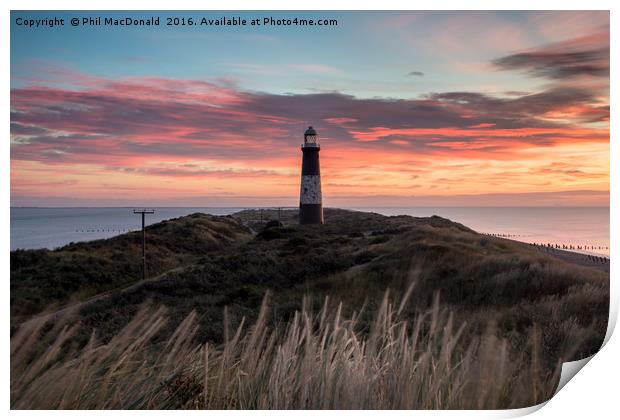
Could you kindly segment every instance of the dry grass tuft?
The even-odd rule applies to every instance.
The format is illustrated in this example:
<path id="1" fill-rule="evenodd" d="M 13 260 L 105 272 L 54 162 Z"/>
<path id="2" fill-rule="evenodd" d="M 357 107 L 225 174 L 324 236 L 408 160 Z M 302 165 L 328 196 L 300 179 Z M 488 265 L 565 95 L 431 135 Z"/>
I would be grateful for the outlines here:
<path id="1" fill-rule="evenodd" d="M 243 322 L 231 331 L 225 314 L 225 340 L 221 345 L 199 344 L 194 337 L 198 327 L 195 312 L 189 315 L 164 344 L 153 344 L 153 338 L 166 322 L 165 310 L 143 310 L 118 334 L 105 344 L 98 343 L 94 332 L 87 346 L 71 352 L 66 346 L 76 327 L 55 327 L 44 333 L 44 321 L 23 326 L 11 339 L 11 408 L 16 409 L 328 409 L 479 409 L 512 408 L 534 405 L 551 397 L 559 378 L 561 364 L 552 372 L 545 372 L 540 363 L 540 333 L 534 329 L 525 352 L 516 353 L 505 339 L 498 338 L 492 326 L 481 336 L 464 340 L 467 325 L 455 325 L 451 314 L 440 308 L 438 294 L 431 309 L 414 319 L 403 319 L 401 314 L 412 291 L 411 287 L 400 302 L 393 302 L 386 292 L 369 331 L 363 333 L 358 326 L 359 313 L 343 318 L 340 305 L 334 306 L 326 299 L 321 310 L 314 314 L 305 306 L 293 315 L 286 325 L 274 326 L 269 323 L 269 295 L 265 296 L 258 319 L 247 329 Z M 37 342 L 51 335 L 53 342 L 42 350 L 33 350 Z"/>

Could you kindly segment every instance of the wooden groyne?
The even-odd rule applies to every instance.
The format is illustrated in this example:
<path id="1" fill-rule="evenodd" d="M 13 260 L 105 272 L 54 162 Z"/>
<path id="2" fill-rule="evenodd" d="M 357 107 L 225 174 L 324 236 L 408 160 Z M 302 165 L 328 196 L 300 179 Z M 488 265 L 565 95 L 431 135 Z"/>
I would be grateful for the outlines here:
<path id="1" fill-rule="evenodd" d="M 555 250 L 574 251 L 578 252 L 582 251 L 597 252 L 609 252 L 609 246 L 604 245 L 582 244 L 570 244 L 550 242 L 531 242 L 518 239 L 527 237 L 526 235 L 510 234 L 486 233 L 481 233 L 485 235 L 494 237 L 511 239 L 515 239 L 536 247 L 542 250 Z"/>

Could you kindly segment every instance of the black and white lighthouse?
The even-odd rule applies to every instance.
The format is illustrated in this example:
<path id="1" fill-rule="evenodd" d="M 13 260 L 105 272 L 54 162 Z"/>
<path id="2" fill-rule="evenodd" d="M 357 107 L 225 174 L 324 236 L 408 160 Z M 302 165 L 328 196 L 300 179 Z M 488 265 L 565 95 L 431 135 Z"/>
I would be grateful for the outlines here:
<path id="1" fill-rule="evenodd" d="M 322 201 L 320 171 L 319 155 L 320 147 L 317 133 L 311 125 L 304 133 L 304 142 L 301 148 L 303 154 L 301 180 L 299 220 L 300 224 L 324 224 Z"/>

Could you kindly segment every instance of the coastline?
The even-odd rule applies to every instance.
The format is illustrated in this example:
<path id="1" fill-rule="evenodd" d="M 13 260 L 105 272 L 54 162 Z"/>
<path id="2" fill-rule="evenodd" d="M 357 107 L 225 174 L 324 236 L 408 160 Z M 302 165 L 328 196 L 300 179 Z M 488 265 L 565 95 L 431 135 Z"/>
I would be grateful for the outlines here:
<path id="1" fill-rule="evenodd" d="M 429 217 L 434 215 L 463 224 L 480 233 L 508 239 L 514 239 L 529 243 L 551 243 L 574 247 L 569 251 L 582 252 L 576 248 L 602 247 L 600 254 L 592 249 L 594 255 L 607 256 L 606 249 L 609 245 L 609 212 L 607 208 L 587 208 L 583 209 L 569 208 L 540 208 L 524 210 L 520 208 L 461 208 L 383 207 L 363 209 L 356 208 L 347 210 L 378 213 L 388 217 L 403 215 L 415 217 Z M 139 220 L 125 207 L 99 209 L 95 208 L 69 209 L 48 208 L 30 209 L 13 208 L 11 214 L 11 249 L 55 249 L 68 244 L 112 237 L 116 234 L 140 229 Z M 255 210 L 263 214 L 265 218 L 279 218 L 277 208 L 232 208 L 187 207 L 183 208 L 157 208 L 155 215 L 146 219 L 147 225 L 198 212 L 216 215 L 223 215 Z M 287 212 L 295 208 L 280 208 Z"/>
<path id="2" fill-rule="evenodd" d="M 546 247 L 512 239 L 502 238 L 502 239 L 523 245 L 535 251 L 548 256 L 554 257 L 565 262 L 581 266 L 600 270 L 606 273 L 610 273 L 610 258 L 603 255 L 596 255 L 583 253 L 572 250 L 568 250 Z"/>

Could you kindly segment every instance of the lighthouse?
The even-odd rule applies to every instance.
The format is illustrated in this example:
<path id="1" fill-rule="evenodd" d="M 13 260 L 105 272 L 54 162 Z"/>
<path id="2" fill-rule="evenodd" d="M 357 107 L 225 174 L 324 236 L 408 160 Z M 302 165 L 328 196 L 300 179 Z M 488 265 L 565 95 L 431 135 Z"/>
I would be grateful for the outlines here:
<path id="1" fill-rule="evenodd" d="M 324 224 L 322 201 L 319 157 L 320 146 L 318 140 L 318 132 L 311 126 L 304 132 L 304 142 L 301 148 L 303 157 L 302 162 L 300 198 L 299 224 Z"/>

